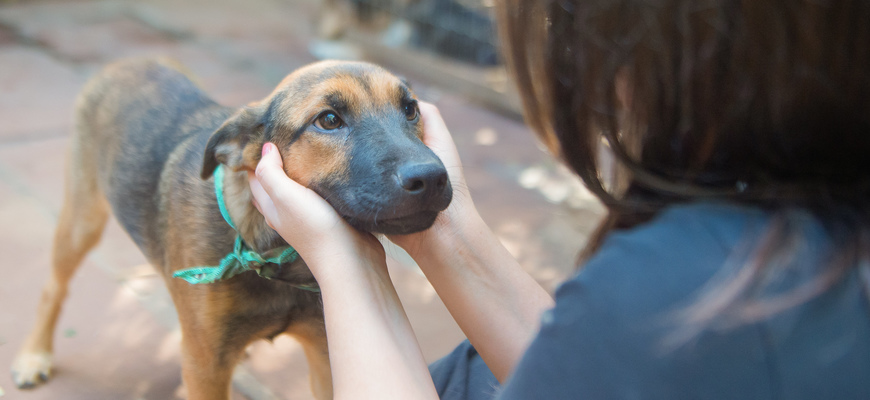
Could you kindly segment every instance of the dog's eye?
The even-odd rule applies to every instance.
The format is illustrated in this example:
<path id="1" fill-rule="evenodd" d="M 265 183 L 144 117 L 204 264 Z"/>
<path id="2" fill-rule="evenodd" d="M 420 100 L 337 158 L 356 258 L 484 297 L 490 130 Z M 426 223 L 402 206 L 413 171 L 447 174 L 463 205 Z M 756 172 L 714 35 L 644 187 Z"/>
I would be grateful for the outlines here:
<path id="1" fill-rule="evenodd" d="M 418 116 L 418 107 L 416 102 L 411 102 L 413 103 L 409 103 L 404 106 L 404 111 L 406 118 L 410 121 L 415 120 Z"/>
<path id="2" fill-rule="evenodd" d="M 339 118 L 335 112 L 328 111 L 319 115 L 316 119 L 314 123 L 315 126 L 323 130 L 334 130 L 343 127 L 343 122 L 340 117 Z"/>

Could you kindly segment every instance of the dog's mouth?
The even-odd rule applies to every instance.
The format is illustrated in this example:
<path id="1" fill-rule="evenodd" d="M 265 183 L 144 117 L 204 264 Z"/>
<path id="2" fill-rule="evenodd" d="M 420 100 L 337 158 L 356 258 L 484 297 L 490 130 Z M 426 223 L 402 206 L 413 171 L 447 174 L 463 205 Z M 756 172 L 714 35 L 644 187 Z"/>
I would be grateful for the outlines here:
<path id="1" fill-rule="evenodd" d="M 385 190 L 372 193 L 371 187 L 363 186 L 345 186 L 336 188 L 326 186 L 314 185 L 308 186 L 329 202 L 338 213 L 353 227 L 361 231 L 391 235 L 401 235 L 414 233 L 426 230 L 432 226 L 440 212 L 448 207 L 452 199 L 452 189 L 449 183 L 437 192 L 426 192 L 426 196 L 410 196 L 403 192 L 391 193 Z"/>
<path id="2" fill-rule="evenodd" d="M 357 217 L 344 216 L 345 220 L 352 226 L 357 229 L 364 231 L 391 235 L 395 234 L 400 235 L 415 233 L 428 229 L 435 221 L 438 215 L 439 211 L 424 211 L 407 216 L 391 218 L 365 219 Z"/>

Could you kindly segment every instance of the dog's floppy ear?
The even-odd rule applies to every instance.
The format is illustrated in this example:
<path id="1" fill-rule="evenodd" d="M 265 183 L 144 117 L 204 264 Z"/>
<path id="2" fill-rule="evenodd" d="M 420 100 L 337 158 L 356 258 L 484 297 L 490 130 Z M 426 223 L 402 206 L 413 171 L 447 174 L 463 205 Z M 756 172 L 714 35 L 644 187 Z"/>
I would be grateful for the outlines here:
<path id="1" fill-rule="evenodd" d="M 403 76 L 398 76 L 398 77 L 402 84 L 403 84 L 409 89 L 413 90 L 411 82 L 406 78 Z"/>
<path id="2" fill-rule="evenodd" d="M 204 155 L 201 176 L 204 180 L 209 178 L 219 164 L 223 164 L 232 169 L 237 171 L 246 167 L 250 169 L 255 168 L 258 161 L 259 149 L 263 144 L 263 137 L 265 106 L 259 105 L 252 105 L 242 108 L 237 111 L 222 124 L 211 136 L 207 144 Z"/>

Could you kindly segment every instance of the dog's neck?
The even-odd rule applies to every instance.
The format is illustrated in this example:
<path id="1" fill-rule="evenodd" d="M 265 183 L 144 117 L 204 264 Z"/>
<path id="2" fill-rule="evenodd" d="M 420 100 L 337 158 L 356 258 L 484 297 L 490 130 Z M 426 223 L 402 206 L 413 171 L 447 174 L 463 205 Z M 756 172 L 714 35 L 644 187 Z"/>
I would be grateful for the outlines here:
<path id="1" fill-rule="evenodd" d="M 269 227 L 261 213 L 252 205 L 252 196 L 246 171 L 234 172 L 226 168 L 227 172 L 224 175 L 223 195 L 226 208 L 236 227 L 237 231 L 245 242 L 255 251 L 263 252 L 286 244 L 274 230 Z"/>

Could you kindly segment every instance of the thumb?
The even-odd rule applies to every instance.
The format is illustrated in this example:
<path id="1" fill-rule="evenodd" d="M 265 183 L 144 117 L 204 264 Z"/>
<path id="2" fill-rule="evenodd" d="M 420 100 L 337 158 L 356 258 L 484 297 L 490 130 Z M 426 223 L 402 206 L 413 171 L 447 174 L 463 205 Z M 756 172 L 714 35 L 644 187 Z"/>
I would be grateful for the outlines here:
<path id="1" fill-rule="evenodd" d="M 447 127 L 437 107 L 432 104 L 424 102 L 420 102 L 419 107 L 423 122 L 424 128 L 424 135 L 423 139 L 424 143 L 438 155 L 446 165 L 453 167 L 461 165 L 458 155 L 458 152 Z"/>
<path id="2" fill-rule="evenodd" d="M 293 218 L 300 218 L 306 213 L 314 215 L 313 209 L 335 214 L 331 206 L 319 195 L 287 176 L 283 168 L 283 162 L 277 147 L 271 143 L 266 143 L 263 148 L 261 159 L 255 170 L 255 180 L 251 182 L 252 191 L 261 207 L 264 207 L 264 203 L 270 202 L 276 211 Z M 264 216 L 270 217 L 268 212 L 261 210 Z M 267 195 L 268 199 L 263 199 L 262 192 Z M 276 223 L 275 219 L 271 223 Z"/>
<path id="3" fill-rule="evenodd" d="M 270 197 L 274 197 L 281 194 L 283 188 L 286 188 L 288 184 L 294 183 L 286 174 L 283 169 L 283 161 L 277 147 L 273 144 L 268 142 L 263 146 L 261 159 L 256 168 L 255 173 L 256 177 L 260 184 Z"/>

